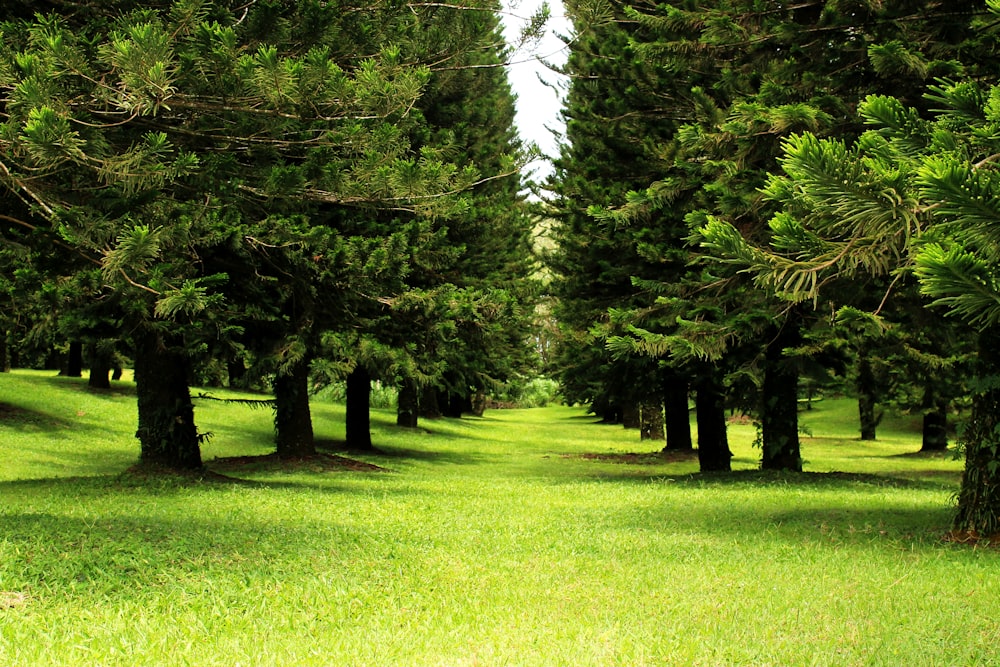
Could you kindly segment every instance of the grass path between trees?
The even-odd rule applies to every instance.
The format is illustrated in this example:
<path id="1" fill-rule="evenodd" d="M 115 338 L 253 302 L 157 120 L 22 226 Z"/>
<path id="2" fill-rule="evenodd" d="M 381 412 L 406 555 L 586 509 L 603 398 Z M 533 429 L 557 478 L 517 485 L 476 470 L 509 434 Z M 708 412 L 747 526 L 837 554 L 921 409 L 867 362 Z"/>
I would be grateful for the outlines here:
<path id="1" fill-rule="evenodd" d="M 270 453 L 270 413 L 232 404 L 198 401 L 198 424 L 214 436 L 203 452 L 209 468 L 245 482 L 147 478 L 121 474 L 136 460 L 134 397 L 127 382 L 102 395 L 86 391 L 85 382 L 24 371 L 0 376 L 0 665 L 1000 665 L 1000 551 L 943 543 L 962 465 L 948 456 L 915 456 L 920 441 L 910 419 L 887 420 L 875 444 L 857 440 L 851 401 L 823 400 L 801 416 L 813 435 L 804 439 L 805 475 L 773 475 L 757 472 L 752 425 L 733 424 L 734 475 L 697 476 L 695 459 L 668 460 L 653 455 L 659 443 L 640 443 L 633 431 L 596 424 L 579 409 L 563 407 L 488 412 L 486 417 L 424 422 L 419 433 L 396 428 L 390 412 L 375 411 L 373 435 L 381 456 L 338 453 L 382 470 L 337 467 L 317 460 L 281 467 L 266 459 L 225 460 Z M 314 405 L 316 433 L 332 453 L 343 439 L 342 406 L 318 402 Z"/>

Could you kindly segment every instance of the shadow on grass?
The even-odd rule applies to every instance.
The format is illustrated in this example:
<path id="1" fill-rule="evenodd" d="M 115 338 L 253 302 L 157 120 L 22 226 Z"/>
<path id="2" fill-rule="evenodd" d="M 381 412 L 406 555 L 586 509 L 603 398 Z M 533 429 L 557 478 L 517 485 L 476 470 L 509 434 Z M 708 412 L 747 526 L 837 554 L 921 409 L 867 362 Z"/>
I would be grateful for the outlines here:
<path id="1" fill-rule="evenodd" d="M 0 402 L 0 425 L 17 429 L 37 429 L 51 431 L 57 431 L 71 428 L 73 424 L 63 419 L 43 412 L 25 408 L 8 403 Z"/>

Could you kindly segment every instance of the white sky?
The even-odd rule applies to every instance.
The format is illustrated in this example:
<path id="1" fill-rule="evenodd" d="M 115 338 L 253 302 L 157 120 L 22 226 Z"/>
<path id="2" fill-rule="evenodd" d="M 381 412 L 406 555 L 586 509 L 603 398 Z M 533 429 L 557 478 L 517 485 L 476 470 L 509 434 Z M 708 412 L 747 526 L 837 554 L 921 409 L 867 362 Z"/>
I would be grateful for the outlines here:
<path id="1" fill-rule="evenodd" d="M 544 66 L 540 60 L 559 65 L 565 64 L 567 54 L 565 45 L 556 35 L 568 35 L 571 31 L 560 0 L 549 0 L 551 17 L 542 40 L 514 54 L 508 73 L 510 83 L 518 99 L 516 121 L 522 139 L 527 143 L 535 143 L 545 155 L 555 156 L 557 141 L 548 127 L 562 133 L 563 125 L 559 115 L 564 77 L 556 74 Z M 503 18 L 508 42 L 515 42 L 520 29 L 541 4 L 542 0 L 505 0 L 506 13 Z M 531 163 L 530 169 L 534 170 L 534 180 L 542 180 L 552 170 L 547 160 Z"/>

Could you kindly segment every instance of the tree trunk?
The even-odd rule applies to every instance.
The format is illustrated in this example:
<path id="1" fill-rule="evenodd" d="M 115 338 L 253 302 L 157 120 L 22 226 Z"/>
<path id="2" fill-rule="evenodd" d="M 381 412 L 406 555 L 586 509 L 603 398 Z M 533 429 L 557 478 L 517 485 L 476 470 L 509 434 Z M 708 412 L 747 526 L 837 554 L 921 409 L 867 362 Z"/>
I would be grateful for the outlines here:
<path id="1" fill-rule="evenodd" d="M 138 427 L 136 435 L 141 445 L 140 464 L 177 470 L 197 469 L 201 467 L 200 441 L 194 419 L 194 410 L 188 387 L 189 360 L 183 348 L 167 347 L 155 332 L 142 331 L 135 334 L 135 374 L 138 410 Z"/>
<path id="2" fill-rule="evenodd" d="M 454 392 L 442 392 L 438 399 L 444 417 L 449 418 L 460 419 L 465 411 L 471 410 L 470 400 Z"/>
<path id="3" fill-rule="evenodd" d="M 762 432 L 762 469 L 802 471 L 802 466 L 798 433 L 798 371 L 795 363 L 783 354 L 786 349 L 798 346 L 800 342 L 799 326 L 793 312 L 766 348 L 760 413 Z"/>
<path id="4" fill-rule="evenodd" d="M 64 375 L 70 377 L 82 377 L 83 363 L 83 342 L 75 341 L 70 343 L 68 353 Z"/>
<path id="5" fill-rule="evenodd" d="M 419 393 L 419 413 L 421 417 L 428 419 L 438 419 L 443 416 L 441 410 L 438 399 L 439 392 L 432 387 L 426 387 Z"/>
<path id="6" fill-rule="evenodd" d="M 484 415 L 487 405 L 487 396 L 485 392 L 481 390 L 477 390 L 470 398 L 471 407 L 470 411 L 474 416 L 481 417 Z"/>
<path id="7" fill-rule="evenodd" d="M 9 332 L 0 332 L 0 372 L 10 372 L 12 366 L 11 361 L 9 338 Z"/>
<path id="8" fill-rule="evenodd" d="M 665 421 L 665 433 L 666 443 L 663 451 L 693 451 L 693 446 L 688 405 L 688 391 L 687 382 L 676 377 L 667 379 L 664 389 Z"/>
<path id="9" fill-rule="evenodd" d="M 640 408 L 640 440 L 653 440 L 662 441 L 664 438 L 664 425 L 663 406 L 661 402 L 654 401 L 650 401 L 642 404 Z"/>
<path id="10" fill-rule="evenodd" d="M 698 380 L 695 387 L 696 397 L 696 416 L 699 463 L 701 472 L 730 471 L 732 454 L 729 448 L 726 425 L 724 394 L 722 384 L 715 377 L 707 377 Z"/>
<path id="11" fill-rule="evenodd" d="M 402 427 L 411 428 L 418 428 L 419 403 L 419 394 L 417 386 L 413 383 L 409 381 L 403 381 L 398 389 L 397 406 L 397 425 Z"/>
<path id="12" fill-rule="evenodd" d="M 275 440 L 277 453 L 280 458 L 297 458 L 316 454 L 314 434 L 311 418 L 308 389 L 309 373 L 309 360 L 303 359 L 293 365 L 289 372 L 276 374 L 273 384 L 275 403 Z"/>
<path id="13" fill-rule="evenodd" d="M 958 500 L 958 511 L 952 527 L 962 536 L 994 538 L 1000 534 L 1000 327 L 995 326 L 983 331 L 979 336 L 977 383 L 983 389 L 973 397 L 970 420 L 965 433 L 966 462 Z"/>
<path id="14" fill-rule="evenodd" d="M 248 388 L 247 377 L 247 370 L 244 361 L 241 357 L 235 355 L 228 358 L 226 362 L 228 381 L 228 387 L 245 389 Z"/>
<path id="15" fill-rule="evenodd" d="M 106 346 L 99 342 L 92 344 L 90 352 L 90 366 L 88 382 L 89 387 L 95 389 L 111 389 L 109 376 L 113 359 L 113 354 Z"/>
<path id="16" fill-rule="evenodd" d="M 641 424 L 641 420 L 640 409 L 638 403 L 630 401 L 626 401 L 622 406 L 621 414 L 623 427 L 627 429 L 640 428 Z"/>
<path id="17" fill-rule="evenodd" d="M 373 450 L 370 428 L 370 402 L 371 380 L 369 373 L 363 366 L 357 365 L 353 371 L 348 375 L 346 383 L 346 438 L 348 447 L 357 450 Z"/>
<path id="18" fill-rule="evenodd" d="M 870 360 L 866 351 L 860 350 L 857 365 L 856 391 L 858 400 L 861 437 L 862 441 L 876 441 L 876 430 L 878 421 L 876 417 L 876 383 Z"/>

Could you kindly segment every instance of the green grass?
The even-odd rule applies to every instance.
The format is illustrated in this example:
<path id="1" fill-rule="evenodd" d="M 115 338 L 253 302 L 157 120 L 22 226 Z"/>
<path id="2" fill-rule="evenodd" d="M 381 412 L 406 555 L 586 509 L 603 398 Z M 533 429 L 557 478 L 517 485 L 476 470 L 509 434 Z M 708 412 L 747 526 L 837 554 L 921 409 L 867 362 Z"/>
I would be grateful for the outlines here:
<path id="1" fill-rule="evenodd" d="M 390 412 L 374 411 L 374 439 L 385 455 L 357 457 L 386 469 L 382 472 L 332 471 L 306 463 L 281 469 L 264 463 L 234 469 L 213 458 L 270 452 L 270 413 L 203 400 L 197 404 L 198 424 L 215 435 L 203 452 L 209 466 L 253 483 L 219 483 L 120 475 L 135 459 L 134 400 L 128 383 L 105 395 L 86 391 L 81 381 L 17 371 L 0 377 L 0 403 L 19 409 L 0 411 L 0 665 L 1000 665 L 1000 589 L 997 550 L 944 544 L 961 465 L 948 457 L 913 456 L 920 439 L 907 420 L 890 421 L 873 444 L 857 440 L 849 401 L 823 400 L 802 417 L 815 437 L 803 439 L 806 475 L 757 472 L 752 425 L 732 426 L 736 474 L 698 476 L 696 460 L 668 461 L 655 456 L 585 459 L 583 454 L 653 453 L 657 448 L 618 427 L 597 425 L 575 408 L 491 411 L 484 418 L 425 422 L 426 432 L 396 429 Z M 315 428 L 323 443 L 334 446 L 343 439 L 342 406 L 315 404 Z"/>

